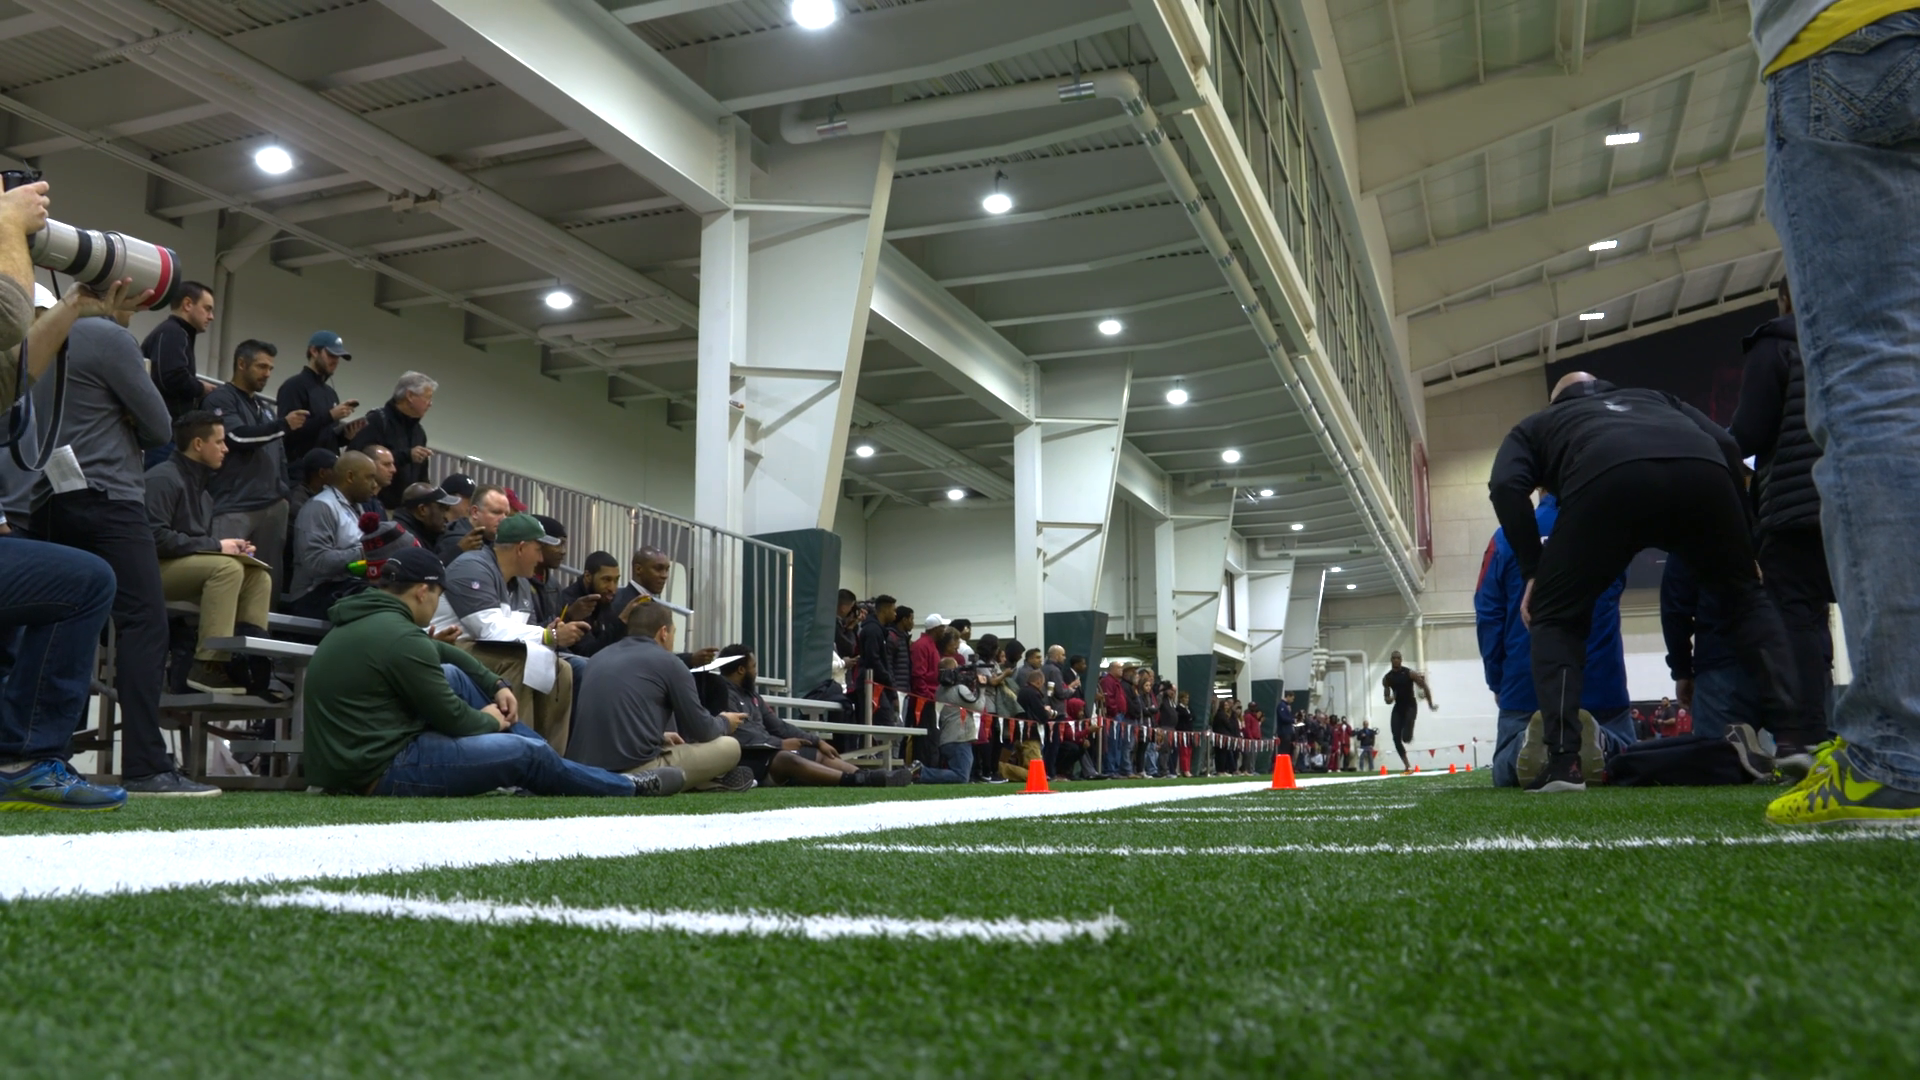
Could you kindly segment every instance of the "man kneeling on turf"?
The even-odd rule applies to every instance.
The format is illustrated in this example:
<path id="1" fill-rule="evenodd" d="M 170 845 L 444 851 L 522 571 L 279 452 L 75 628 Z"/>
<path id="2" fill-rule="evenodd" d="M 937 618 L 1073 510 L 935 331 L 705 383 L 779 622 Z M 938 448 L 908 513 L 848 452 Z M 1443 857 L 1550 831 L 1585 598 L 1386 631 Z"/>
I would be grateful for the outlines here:
<path id="1" fill-rule="evenodd" d="M 912 782 L 914 772 L 910 768 L 863 770 L 841 758 L 832 744 L 781 719 L 757 692 L 757 660 L 745 645 L 736 644 L 720 649 L 719 658 L 740 657 L 724 669 L 729 708 L 747 717 L 733 734 L 742 746 L 741 763 L 752 770 L 757 782 L 809 786 L 903 786 Z"/>
<path id="2" fill-rule="evenodd" d="M 757 785 L 751 770 L 739 765 L 742 745 L 732 734 L 747 719 L 741 712 L 710 713 L 702 703 L 691 670 L 674 652 L 673 610 L 646 597 L 633 604 L 626 621 L 627 637 L 601 650 L 593 660 L 594 678 L 586 681 L 577 699 L 572 733 L 566 752 L 568 759 L 613 771 L 637 774 L 670 766 L 683 771 L 687 787 L 697 790 L 748 791 Z"/>
<path id="3" fill-rule="evenodd" d="M 630 777 L 562 759 L 537 733 L 518 722 L 518 704 L 508 684 L 465 651 L 423 632 L 439 605 L 446 569 L 431 552 L 412 546 L 367 567 L 368 590 L 335 602 L 327 615 L 333 626 L 313 655 L 306 683 L 305 771 L 309 781 L 333 793 L 406 796 L 465 796 L 516 786 L 538 795 L 632 796 L 673 794 L 684 785 L 683 773 L 669 767 Z"/>

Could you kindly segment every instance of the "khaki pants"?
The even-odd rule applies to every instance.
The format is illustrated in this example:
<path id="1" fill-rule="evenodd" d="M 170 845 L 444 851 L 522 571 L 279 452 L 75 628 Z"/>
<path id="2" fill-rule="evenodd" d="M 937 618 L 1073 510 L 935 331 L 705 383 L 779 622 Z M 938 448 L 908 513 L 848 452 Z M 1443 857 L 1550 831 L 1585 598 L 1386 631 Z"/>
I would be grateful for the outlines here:
<path id="1" fill-rule="evenodd" d="M 238 621 L 266 630 L 273 587 L 270 572 L 231 556 L 216 554 L 201 554 L 160 561 L 160 576 L 167 601 L 199 603 L 199 648 L 195 659 L 222 663 L 230 657 L 226 652 L 204 648 L 206 639 L 233 636 Z"/>
<path id="2" fill-rule="evenodd" d="M 666 767 L 680 768 L 685 774 L 685 786 L 687 790 L 711 788 L 715 779 L 737 766 L 741 756 L 741 745 L 733 736 L 723 736 L 708 743 L 689 743 L 665 747 L 660 756 L 628 771 L 634 773 Z"/>
<path id="3" fill-rule="evenodd" d="M 520 708 L 521 720 L 547 741 L 557 754 L 564 756 L 569 736 L 573 695 L 573 670 L 564 658 L 556 657 L 556 675 L 552 692 L 543 694 L 529 689 L 523 681 L 526 661 L 526 646 L 489 643 L 459 642 L 459 647 L 469 652 L 486 667 L 510 683 Z"/>

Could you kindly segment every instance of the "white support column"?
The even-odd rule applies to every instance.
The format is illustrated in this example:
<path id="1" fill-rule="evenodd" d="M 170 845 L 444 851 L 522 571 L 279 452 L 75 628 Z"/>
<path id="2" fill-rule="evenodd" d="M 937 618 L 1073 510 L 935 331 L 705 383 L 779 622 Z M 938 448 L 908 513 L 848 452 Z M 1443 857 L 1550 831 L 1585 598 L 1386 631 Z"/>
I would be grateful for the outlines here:
<path id="1" fill-rule="evenodd" d="M 733 372 L 746 364 L 748 354 L 749 224 L 746 213 L 731 208 L 702 218 L 697 393 L 695 433 L 695 519 L 739 533 L 743 523 L 744 489 L 744 410 L 734 406 L 739 386 Z M 749 195 L 751 133 L 744 123 L 730 117 L 722 123 L 723 176 L 729 203 Z"/>
<path id="2" fill-rule="evenodd" d="M 1253 681 L 1283 679 L 1283 649 L 1290 641 L 1285 635 L 1295 572 L 1293 558 L 1287 557 L 1274 560 L 1257 560 L 1249 573 L 1249 619 L 1247 632 L 1249 639 L 1248 678 Z"/>
<path id="3" fill-rule="evenodd" d="M 1040 473 L 1045 494 L 1038 521 L 1040 544 L 1045 560 L 1045 611 L 1085 611 L 1096 607 L 1129 396 L 1131 363 L 1116 364 L 1108 357 L 1050 362 L 1042 365 L 1039 397 L 1041 409 Z M 1044 484 L 1046 477 L 1057 481 L 1048 488 Z"/>
<path id="4" fill-rule="evenodd" d="M 1043 425 L 1035 423 L 1016 428 L 1014 435 L 1014 589 L 1015 637 L 1026 643 L 1043 646 L 1045 595 L 1044 552 L 1040 536 L 1040 509 L 1042 494 L 1043 455 Z"/>
<path id="5" fill-rule="evenodd" d="M 746 364 L 730 373 L 743 380 L 747 445 L 741 531 L 754 535 L 803 529 L 832 529 L 891 183 L 897 135 L 890 133 L 804 146 L 771 146 L 766 154 L 767 176 L 756 186 L 756 200 L 739 205 L 751 218 L 747 281 Z"/>
<path id="6" fill-rule="evenodd" d="M 1156 565 L 1164 570 L 1157 585 L 1170 612 L 1157 626 L 1158 662 L 1163 670 L 1178 673 L 1180 656 L 1212 656 L 1233 508 L 1231 490 L 1192 496 L 1174 494 L 1170 519 L 1156 530 Z M 1189 692 L 1210 694 L 1211 687 L 1189 687 Z M 1176 683 L 1184 687 L 1194 679 L 1175 676 Z"/>
<path id="7" fill-rule="evenodd" d="M 1282 677 L 1288 689 L 1307 690 L 1312 680 L 1312 653 L 1318 639 L 1318 626 L 1327 573 L 1322 567 L 1296 571 L 1292 581 L 1286 611 L 1285 631 L 1282 640 Z"/>

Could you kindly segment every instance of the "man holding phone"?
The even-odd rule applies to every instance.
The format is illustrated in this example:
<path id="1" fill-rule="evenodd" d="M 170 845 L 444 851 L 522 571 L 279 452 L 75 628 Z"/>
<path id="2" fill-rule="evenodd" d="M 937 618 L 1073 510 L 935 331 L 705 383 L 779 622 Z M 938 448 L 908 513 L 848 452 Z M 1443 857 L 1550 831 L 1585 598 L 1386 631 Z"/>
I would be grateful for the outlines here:
<path id="1" fill-rule="evenodd" d="M 288 432 L 285 439 L 287 461 L 296 463 L 309 451 L 316 448 L 338 453 L 364 428 L 366 418 L 348 419 L 359 406 L 358 399 L 342 401 L 329 383 L 341 361 L 352 359 L 342 338 L 331 331 L 319 331 L 310 337 L 305 368 L 283 383 L 277 396 L 278 414 L 284 417 L 303 411 L 311 418 L 301 428 Z"/>

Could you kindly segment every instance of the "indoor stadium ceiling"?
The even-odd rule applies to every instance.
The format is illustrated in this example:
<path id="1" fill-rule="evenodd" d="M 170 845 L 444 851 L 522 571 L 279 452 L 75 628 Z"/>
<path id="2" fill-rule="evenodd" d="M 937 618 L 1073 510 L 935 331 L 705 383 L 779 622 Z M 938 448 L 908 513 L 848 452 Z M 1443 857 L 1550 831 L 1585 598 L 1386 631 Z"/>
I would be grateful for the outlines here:
<path id="1" fill-rule="evenodd" d="M 374 302 L 393 311 L 443 304 L 465 309 L 469 343 L 539 340 L 555 377 L 604 380 L 613 400 L 693 400 L 699 216 L 408 21 L 405 0 L 0 0 L 0 106 L 10 114 L 5 153 L 22 161 L 85 145 L 149 172 L 151 211 L 169 219 L 220 211 L 223 267 L 262 257 L 292 270 L 345 262 L 370 274 Z M 1432 384 L 1743 296 L 1776 274 L 1777 245 L 1759 213 L 1761 107 L 1742 9 L 1673 0 L 1327 2 L 1345 81 L 1359 116 L 1359 188 L 1379 201 L 1417 380 Z M 1087 101 L 903 131 L 886 227 L 887 242 L 1032 359 L 1110 355 L 1135 367 L 1126 438 L 1183 488 L 1236 487 L 1235 529 L 1255 541 L 1335 552 L 1358 596 L 1395 591 L 1362 522 L 1128 118 L 1108 102 Z M 1137 16 L 1140 0 L 841 0 L 842 18 L 822 31 L 794 26 L 785 0 L 604 0 L 617 22 L 751 126 L 761 146 L 779 141 L 783 106 L 807 115 L 1113 70 L 1132 72 L 1164 115 L 1182 110 Z M 880 452 L 847 462 L 846 492 L 867 502 L 937 503 L 956 484 L 989 501 L 1012 496 L 1010 425 L 876 336 L 863 359 L 854 418 Z M 253 158 L 269 144 L 293 151 L 293 169 L 269 178 Z M 600 298 L 556 313 L 542 299 L 558 286 Z M 993 216 L 980 206 L 998 176 L 1015 209 Z M 1638 144 L 1610 151 L 1603 135 L 1638 130 Z M 1191 401 L 1167 403 L 1176 379 Z"/>
<path id="2" fill-rule="evenodd" d="M 1408 318 L 1409 364 L 1429 392 L 1607 342 L 1750 302 L 1782 274 L 1781 252 L 1763 205 L 1765 107 L 1745 4 L 1705 0 L 1327 0 L 1346 80 L 1359 121 L 1360 188 L 1377 199 L 1393 258 L 1396 310 Z M 1609 134 L 1638 140 L 1609 148 Z"/>

